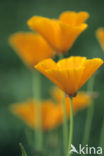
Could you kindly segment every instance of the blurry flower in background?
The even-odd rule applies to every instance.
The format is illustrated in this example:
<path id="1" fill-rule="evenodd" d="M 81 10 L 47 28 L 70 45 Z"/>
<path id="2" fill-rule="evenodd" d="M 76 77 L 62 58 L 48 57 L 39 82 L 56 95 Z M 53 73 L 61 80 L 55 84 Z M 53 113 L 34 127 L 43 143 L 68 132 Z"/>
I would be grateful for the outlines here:
<path id="1" fill-rule="evenodd" d="M 90 104 L 91 103 L 91 99 L 94 98 L 98 97 L 95 92 L 93 93 L 91 93 L 83 92 L 82 91 L 78 93 L 76 97 L 73 98 L 73 102 L 74 110 L 75 111 L 82 109 L 86 106 Z M 63 91 L 60 89 L 56 87 L 53 87 L 51 90 L 51 95 L 53 98 L 54 99 L 55 99 L 57 104 L 60 105 L 62 105 L 63 99 Z M 66 97 L 66 105 L 69 105 L 70 107 L 70 101 L 69 97 Z"/>
<path id="2" fill-rule="evenodd" d="M 92 94 L 91 94 L 84 92 L 79 92 L 76 97 L 73 98 L 73 108 L 75 113 L 79 111 L 80 110 L 84 109 L 84 108 L 89 106 L 91 104 Z M 69 110 L 70 107 L 70 99 L 68 96 L 66 99 L 66 104 L 69 108 L 67 108 L 69 111 L 70 114 L 70 109 Z"/>
<path id="3" fill-rule="evenodd" d="M 78 13 L 70 11 L 66 11 L 68 12 L 64 12 L 60 15 L 59 19 L 51 19 L 39 16 L 35 16 L 31 18 L 28 22 L 29 27 L 33 30 L 37 32 L 43 36 L 46 40 L 55 50 L 58 54 L 61 54 L 67 52 L 71 47 L 75 41 L 78 36 L 87 28 L 87 24 L 84 23 L 85 21 L 89 16 L 90 15 L 86 12 L 78 12 Z"/>
<path id="4" fill-rule="evenodd" d="M 42 61 L 34 67 L 42 73 L 54 83 L 61 89 L 69 96 L 76 96 L 77 92 L 91 76 L 103 63 L 103 60 L 98 58 L 90 59 L 85 58 L 87 57 L 68 57 L 70 58 L 60 60 L 56 63 L 51 59 L 47 59 Z"/>
<path id="5" fill-rule="evenodd" d="M 63 91 L 61 90 L 57 87 L 52 87 L 50 91 L 51 96 L 53 99 L 54 101 L 55 99 L 55 103 L 60 104 L 62 103 L 63 97 Z"/>
<path id="6" fill-rule="evenodd" d="M 35 100 L 31 100 L 29 101 L 17 104 L 12 105 L 11 109 L 13 113 L 15 113 L 17 115 L 29 125 L 30 127 L 35 128 L 36 128 L 38 123 L 37 124 L 38 120 L 38 119 L 35 118 L 35 113 L 37 113 L 37 110 L 36 109 L 38 104 Z M 41 102 L 42 112 L 42 124 L 43 130 L 46 130 L 51 129 L 55 127 L 60 124 L 60 120 L 59 119 L 61 114 L 60 113 L 59 109 L 57 109 L 57 105 L 50 100 L 45 101 Z"/>
<path id="7" fill-rule="evenodd" d="M 16 33 L 12 35 L 11 36 L 9 39 L 10 44 L 17 53 L 23 60 L 28 66 L 32 67 L 40 61 L 44 59 L 49 58 L 53 56 L 54 56 L 54 52 L 51 48 L 43 38 L 43 37 L 37 34 L 30 32 L 18 32 L 20 33 Z"/>
<path id="8" fill-rule="evenodd" d="M 104 28 L 99 28 L 96 32 L 96 36 L 104 52 Z"/>
<path id="9" fill-rule="evenodd" d="M 42 124 L 43 130 L 49 130 L 55 128 L 61 124 L 63 123 L 64 113 L 62 104 L 63 100 L 62 101 L 63 93 L 60 89 L 56 88 L 54 88 L 53 90 L 52 88 L 52 93 L 53 99 L 57 101 L 58 102 L 54 102 L 51 100 L 46 100 L 41 102 L 42 112 Z M 37 102 L 33 100 L 28 100 L 28 101 L 21 103 L 15 104 L 11 106 L 11 111 L 18 116 L 31 127 L 34 128 L 36 128 L 38 123 L 38 119 L 36 119 L 36 115 L 35 115 L 37 112 L 36 107 L 37 109 L 38 102 Z M 85 108 L 90 105 L 92 97 L 91 94 L 88 94 L 84 92 L 80 92 L 74 99 L 73 97 L 73 101 L 74 113 L 75 113 L 84 108 Z M 70 100 L 67 96 L 66 99 L 66 106 L 68 118 L 70 115 Z M 55 96 L 56 92 L 57 91 L 57 97 Z"/>

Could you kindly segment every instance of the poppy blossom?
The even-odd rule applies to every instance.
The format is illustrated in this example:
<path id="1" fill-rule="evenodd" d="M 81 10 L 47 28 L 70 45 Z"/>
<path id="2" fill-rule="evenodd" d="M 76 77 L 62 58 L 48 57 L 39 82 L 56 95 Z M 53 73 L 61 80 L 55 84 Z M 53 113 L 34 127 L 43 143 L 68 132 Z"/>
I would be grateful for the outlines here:
<path id="1" fill-rule="evenodd" d="M 91 103 L 92 98 L 94 98 L 95 93 L 80 92 L 79 92 L 76 97 L 73 98 L 73 105 L 74 113 L 75 113 L 80 110 L 90 105 Z M 53 87 L 51 90 L 51 94 L 54 100 L 56 101 L 57 105 L 60 105 L 60 107 L 63 107 L 63 103 L 62 105 L 63 101 L 63 91 L 57 88 L 58 87 Z M 66 106 L 68 114 L 70 114 L 70 99 L 67 95 L 67 97 L 65 97 Z"/>
<path id="2" fill-rule="evenodd" d="M 61 54 L 67 52 L 69 48 L 70 49 L 77 38 L 87 27 L 87 24 L 84 23 L 85 21 L 89 16 L 90 15 L 86 12 L 78 12 L 78 13 L 70 11 L 65 11 L 67 12 L 63 12 L 59 17 L 59 19 L 51 19 L 39 16 L 35 16 L 31 18 L 28 22 L 29 27 L 33 30 L 37 32 L 43 36 L 46 40 L 55 50 L 58 54 Z"/>
<path id="3" fill-rule="evenodd" d="M 37 128 L 37 126 L 39 121 L 40 120 L 36 118 L 37 108 L 38 102 L 37 102 L 34 100 L 28 100 L 28 101 L 21 103 L 12 105 L 11 108 L 12 112 L 17 115 L 32 128 Z M 57 105 L 50 100 L 48 100 L 41 102 L 42 106 L 41 104 L 42 110 L 41 108 L 42 112 L 42 126 L 43 130 L 47 130 L 57 127 L 62 121 L 62 114 L 60 113 L 60 109 L 58 109 Z"/>
<path id="4" fill-rule="evenodd" d="M 56 63 L 51 59 L 47 59 L 42 61 L 35 66 L 35 68 L 45 75 L 48 78 L 54 83 L 61 89 L 69 96 L 74 96 L 78 93 L 77 92 L 85 83 L 91 76 L 93 74 L 94 74 L 97 69 L 103 64 L 103 60 L 99 58 L 88 59 L 85 57 L 80 57 L 76 56 L 78 57 L 71 57 L 64 59 L 61 60 Z"/>
<path id="5" fill-rule="evenodd" d="M 56 89 L 55 87 L 54 91 L 52 88 L 52 95 L 54 100 L 58 102 L 52 102 L 54 101 L 50 100 L 41 101 L 42 113 L 42 129 L 45 130 L 49 130 L 55 128 L 61 124 L 63 123 L 64 115 L 63 107 L 62 103 L 63 101 L 62 96 L 63 98 L 63 93 L 60 89 Z M 38 102 L 34 100 L 28 100 L 28 101 L 16 104 L 13 104 L 11 107 L 11 111 L 21 119 L 28 125 L 32 128 L 35 129 L 36 129 L 39 121 L 40 120 L 36 118 L 37 108 Z M 90 105 L 91 101 L 91 95 L 84 92 L 79 92 L 77 96 L 73 98 L 73 101 L 74 113 L 76 113 L 80 110 L 84 108 L 85 108 Z M 66 97 L 66 108 L 68 119 L 70 115 L 70 101 L 69 97 Z M 57 94 L 55 97 L 56 92 L 57 90 Z"/>
<path id="6" fill-rule="evenodd" d="M 96 32 L 96 36 L 104 52 L 104 28 L 99 28 Z"/>
<path id="7" fill-rule="evenodd" d="M 40 61 L 44 59 L 52 57 L 54 54 L 53 50 L 47 43 L 43 38 L 43 37 L 37 34 L 30 32 L 18 32 L 20 33 L 16 33 L 12 35 L 11 36 L 9 39 L 10 44 L 13 48 L 23 60 L 26 64 L 32 67 Z"/>

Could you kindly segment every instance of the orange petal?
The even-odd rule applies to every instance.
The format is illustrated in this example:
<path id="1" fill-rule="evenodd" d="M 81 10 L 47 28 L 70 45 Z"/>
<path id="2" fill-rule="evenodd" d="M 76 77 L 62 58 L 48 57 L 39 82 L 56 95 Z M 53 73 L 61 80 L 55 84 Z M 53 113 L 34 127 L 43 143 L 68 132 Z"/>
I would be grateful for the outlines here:
<path id="1" fill-rule="evenodd" d="M 84 69 L 83 74 L 80 81 L 79 86 L 79 88 L 84 85 L 85 82 L 90 78 L 92 74 L 94 74 L 99 67 L 104 63 L 102 59 L 96 58 L 94 59 L 86 60 L 85 64 L 84 65 Z"/>
<path id="2" fill-rule="evenodd" d="M 82 24 L 79 26 L 74 27 L 67 24 L 61 23 L 60 22 L 60 27 L 61 31 L 60 36 L 60 44 L 58 49 L 60 50 L 58 51 L 62 51 L 65 52 L 69 50 L 72 46 L 79 35 L 87 28 L 87 24 Z"/>
<path id="3" fill-rule="evenodd" d="M 87 107 L 91 104 L 91 95 L 86 93 L 87 92 L 79 92 L 76 97 L 73 98 L 73 105 L 74 113 L 78 112 L 78 111 Z M 69 108 L 69 116 L 70 114 L 70 99 L 68 96 L 66 99 L 66 104 L 68 110 Z"/>
<path id="4" fill-rule="evenodd" d="M 52 63 L 52 61 L 53 60 L 49 59 L 45 61 L 43 61 L 34 67 L 37 69 L 41 72 L 53 82 L 61 89 L 67 94 L 69 95 L 73 95 L 78 89 L 79 82 L 81 78 L 83 70 L 83 68 L 73 69 L 67 70 L 69 69 L 62 69 L 57 67 L 57 64 L 53 67 L 49 65 Z M 77 76 L 77 81 L 76 79 Z M 51 63 L 49 63 L 50 61 Z"/>
<path id="5" fill-rule="evenodd" d="M 55 20 L 50 20 L 50 19 L 38 16 L 35 16 L 31 18 L 28 22 L 29 27 L 33 30 L 41 34 L 51 45 L 52 46 L 54 47 L 52 48 L 56 48 L 52 45 L 56 45 L 58 44 L 60 29 L 59 22 Z"/>
<path id="6" fill-rule="evenodd" d="M 56 52 L 61 53 L 66 52 L 70 47 L 71 49 L 71 47 L 76 39 L 81 33 L 82 32 L 87 28 L 87 25 L 85 24 L 81 24 L 77 26 L 72 26 L 64 23 L 60 21 L 41 17 L 37 16 L 35 16 L 31 18 L 28 22 L 28 24 L 32 30 L 36 31 L 42 35 L 47 41 L 56 51 Z"/>
<path id="7" fill-rule="evenodd" d="M 90 105 L 91 103 L 91 99 L 92 99 L 90 94 L 83 92 L 79 92 L 76 97 L 73 98 L 73 106 L 75 111 L 78 111 Z"/>
<path id="8" fill-rule="evenodd" d="M 26 123 L 31 127 L 34 128 L 34 126 L 36 123 L 35 114 L 34 116 L 35 112 L 35 105 L 33 101 L 29 100 L 29 101 L 17 104 L 12 105 L 11 108 L 12 112 L 17 115 Z"/>
<path id="9" fill-rule="evenodd" d="M 35 114 L 36 114 L 38 110 L 36 109 L 38 104 L 39 103 L 34 102 L 33 100 L 29 100 L 29 101 L 21 103 L 11 106 L 11 109 L 13 113 L 17 115 L 26 123 L 32 128 L 37 128 L 37 122 L 38 120 L 36 118 Z M 47 100 L 42 102 L 42 125 L 44 130 L 48 130 L 54 128 L 60 124 L 62 122 L 59 119 L 61 114 L 60 113 L 60 112 L 57 106 L 50 100 Z"/>
<path id="10" fill-rule="evenodd" d="M 44 60 L 39 63 L 35 66 L 33 67 L 36 68 L 38 70 L 48 78 L 56 84 L 56 80 L 53 80 L 53 77 L 51 76 L 50 75 L 47 71 L 49 69 L 56 69 L 57 68 L 57 64 L 51 59 L 48 59 Z"/>
<path id="11" fill-rule="evenodd" d="M 104 28 L 99 28 L 96 32 L 96 36 L 103 50 L 104 50 Z"/>
<path id="12" fill-rule="evenodd" d="M 71 96 L 74 96 L 75 94 L 84 84 L 90 77 L 103 63 L 102 59 L 92 59 L 88 60 L 84 57 L 71 57 L 67 59 L 64 59 L 60 61 L 56 64 L 52 59 L 48 59 L 41 62 L 37 65 L 34 67 L 37 69 L 47 77 L 61 89 L 67 94 Z"/>
<path id="13" fill-rule="evenodd" d="M 34 66 L 36 64 L 40 61 L 47 58 L 52 57 L 54 54 L 53 50 L 50 47 L 44 39 L 39 35 L 34 33 L 26 32 L 25 33 L 21 32 L 15 34 L 10 37 L 10 41 L 9 39 L 11 45 L 14 49 L 24 61 L 25 62 L 30 66 Z"/>
<path id="14" fill-rule="evenodd" d="M 51 90 L 51 94 L 52 98 L 56 101 L 57 104 L 61 104 L 62 100 L 63 102 L 64 92 L 63 91 L 56 87 L 52 87 Z"/>
<path id="15" fill-rule="evenodd" d="M 89 16 L 90 15 L 86 12 L 79 12 L 77 13 L 73 11 L 66 11 L 62 13 L 59 18 L 60 20 L 61 21 L 66 24 L 73 25 L 71 26 L 76 26 L 85 22 Z"/>
<path id="16" fill-rule="evenodd" d="M 85 62 L 87 58 L 85 57 L 79 57 L 81 56 L 73 57 L 73 56 L 65 59 L 61 59 L 63 60 L 58 61 L 57 65 L 62 69 L 67 69 L 78 68 L 82 67 L 82 66 Z"/>

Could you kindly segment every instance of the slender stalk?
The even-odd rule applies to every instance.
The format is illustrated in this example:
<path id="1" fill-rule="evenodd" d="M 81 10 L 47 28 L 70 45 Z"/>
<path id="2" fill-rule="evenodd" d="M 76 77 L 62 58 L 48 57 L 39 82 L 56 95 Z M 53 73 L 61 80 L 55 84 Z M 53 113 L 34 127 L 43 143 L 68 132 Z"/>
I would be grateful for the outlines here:
<path id="1" fill-rule="evenodd" d="M 65 95 L 63 92 L 63 110 L 64 114 L 63 119 L 63 138 L 64 144 L 65 156 L 67 152 L 68 142 L 68 120 L 66 106 L 65 99 Z M 65 57 L 61 54 L 60 56 L 59 54 L 59 58 L 60 60 L 64 58 Z"/>
<path id="2" fill-rule="evenodd" d="M 23 143 L 19 143 L 20 148 L 22 153 L 22 156 L 27 156 L 27 154 L 23 145 L 21 144 Z"/>
<path id="3" fill-rule="evenodd" d="M 73 123 L 74 125 L 73 121 L 74 123 L 73 116 L 73 100 L 71 96 L 70 98 L 70 102 L 71 100 L 70 105 L 70 128 L 69 135 L 69 139 L 68 152 L 67 156 L 70 156 L 71 155 L 71 151 L 70 153 L 71 150 L 71 147 L 73 135 Z"/>
<path id="4" fill-rule="evenodd" d="M 65 99 L 65 95 L 63 92 L 63 110 L 64 114 L 63 121 L 63 135 L 64 145 L 65 155 L 67 151 L 68 141 L 68 121 L 66 107 Z"/>
<path id="5" fill-rule="evenodd" d="M 37 150 L 40 151 L 42 150 L 42 136 L 43 138 L 42 133 L 42 113 L 40 100 L 41 98 L 40 99 L 41 94 L 40 96 L 41 92 L 41 85 L 40 78 L 41 80 L 40 75 L 40 73 L 36 71 L 34 72 L 33 73 L 33 85 L 32 83 L 33 91 L 33 96 L 34 100 L 38 102 L 37 106 L 36 104 L 35 107 L 36 110 L 34 118 L 36 119 L 36 123 L 37 125 L 35 131 L 35 145 Z"/>
<path id="6" fill-rule="evenodd" d="M 103 147 L 104 145 L 104 119 L 103 121 L 103 125 L 101 130 L 101 134 L 100 139 L 99 147 Z"/>
<path id="7" fill-rule="evenodd" d="M 85 127 L 84 135 L 83 140 L 83 145 L 84 147 L 87 143 L 88 144 L 90 134 L 92 121 L 93 119 L 94 112 L 94 108 L 93 99 L 89 108 L 88 108 L 86 120 Z M 93 75 L 88 82 L 88 84 L 87 91 L 92 92 L 93 90 L 95 77 Z"/>

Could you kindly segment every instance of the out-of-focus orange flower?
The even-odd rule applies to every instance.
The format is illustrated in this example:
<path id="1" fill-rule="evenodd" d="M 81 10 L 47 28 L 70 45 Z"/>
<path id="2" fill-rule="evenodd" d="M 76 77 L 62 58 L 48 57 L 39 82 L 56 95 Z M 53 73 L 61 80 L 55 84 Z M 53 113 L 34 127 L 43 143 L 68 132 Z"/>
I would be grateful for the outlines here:
<path id="1" fill-rule="evenodd" d="M 83 92 L 79 92 L 76 97 L 73 98 L 73 106 L 74 112 L 76 112 L 90 105 L 92 97 L 93 97 L 93 94 L 91 93 Z M 59 89 L 56 87 L 54 87 L 51 92 L 52 97 L 56 100 L 58 107 L 60 104 L 60 107 L 64 107 L 62 106 L 63 100 L 64 97 L 65 98 L 64 96 L 63 98 L 63 92 L 63 91 Z M 71 98 L 67 97 L 66 98 L 66 104 L 68 115 L 70 112 L 70 99 Z"/>
<path id="2" fill-rule="evenodd" d="M 54 99 L 57 104 L 62 104 L 63 98 L 63 94 L 64 92 L 57 87 L 52 87 L 50 91 L 51 96 L 53 99 L 53 101 Z M 65 98 L 65 97 L 64 96 L 64 98 Z"/>
<path id="3" fill-rule="evenodd" d="M 103 60 L 98 58 L 90 59 L 85 58 L 87 57 L 68 57 L 70 58 L 60 60 L 58 63 L 56 63 L 51 59 L 47 59 L 43 61 L 42 61 L 34 67 L 38 70 L 51 80 L 53 82 L 69 96 L 75 96 L 77 92 L 84 84 L 97 69 L 103 64 Z"/>
<path id="4" fill-rule="evenodd" d="M 30 32 L 19 32 L 21 33 L 16 33 L 11 36 L 9 40 L 10 44 L 18 54 L 23 60 L 25 63 L 32 67 L 33 66 L 39 62 L 40 61 L 44 59 L 52 57 L 54 54 L 53 50 L 52 49 L 43 38 L 43 37 L 37 34 Z"/>
<path id="5" fill-rule="evenodd" d="M 57 100 L 57 102 L 54 102 L 50 100 L 43 101 L 41 106 L 42 108 L 42 126 L 43 130 L 49 130 L 55 128 L 61 124 L 63 123 L 64 112 L 62 103 L 63 101 L 63 92 L 59 89 L 55 89 L 52 91 L 52 95 L 55 100 Z M 31 127 L 33 128 L 37 128 L 38 120 L 39 119 L 36 119 L 37 107 L 38 103 L 37 102 L 33 100 L 29 100 L 29 101 L 17 104 L 12 105 L 11 108 L 12 112 L 17 115 L 25 122 Z M 78 112 L 79 110 L 84 108 L 90 105 L 91 97 L 92 99 L 91 95 L 83 92 L 81 92 L 74 98 L 73 99 L 73 103 L 74 113 Z M 70 115 L 70 100 L 67 96 L 66 101 L 66 107 L 68 118 Z M 57 90 L 57 96 L 55 96 L 56 92 Z M 59 97 L 58 95 L 59 93 Z"/>
<path id="6" fill-rule="evenodd" d="M 38 104 L 37 102 L 33 100 L 29 100 L 29 101 L 17 104 L 12 105 L 11 109 L 13 113 L 17 115 L 30 126 L 30 127 L 35 128 L 37 127 L 38 119 L 36 119 L 35 115 L 37 111 L 37 109 L 36 109 Z M 42 126 L 44 130 L 52 129 L 53 128 L 58 126 L 62 121 L 60 121 L 60 117 L 61 115 L 59 109 L 58 109 L 56 104 L 49 100 L 42 102 Z"/>
<path id="7" fill-rule="evenodd" d="M 84 92 L 79 92 L 76 97 L 73 98 L 73 107 L 74 113 L 75 113 L 87 107 L 91 104 L 91 98 L 92 100 L 91 96 L 92 95 Z M 66 101 L 67 111 L 70 116 L 70 98 L 68 97 L 67 96 Z"/>
<path id="8" fill-rule="evenodd" d="M 73 44 L 78 36 L 87 28 L 87 24 L 84 23 L 85 21 L 89 16 L 90 15 L 86 12 L 78 12 L 78 13 L 70 11 L 65 11 L 67 12 L 63 12 L 60 16 L 59 19 L 51 19 L 39 16 L 35 16 L 31 18 L 28 22 L 29 27 L 33 30 L 34 30 L 42 35 L 47 41 L 56 51 L 58 53 L 64 53 L 69 49 L 70 49 Z"/>
<path id="9" fill-rule="evenodd" d="M 96 36 L 104 52 L 104 28 L 99 28 L 96 32 Z"/>

